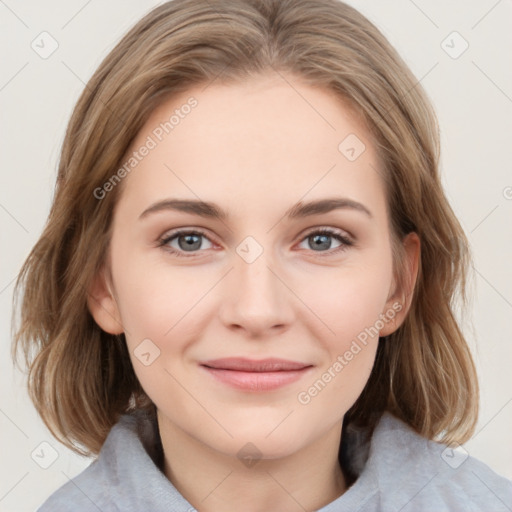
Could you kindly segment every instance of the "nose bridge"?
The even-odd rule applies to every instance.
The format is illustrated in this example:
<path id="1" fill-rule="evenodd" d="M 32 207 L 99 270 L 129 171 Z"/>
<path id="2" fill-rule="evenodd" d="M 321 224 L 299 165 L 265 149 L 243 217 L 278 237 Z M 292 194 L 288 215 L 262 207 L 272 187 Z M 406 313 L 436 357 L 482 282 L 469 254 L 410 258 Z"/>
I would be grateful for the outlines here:
<path id="1" fill-rule="evenodd" d="M 224 295 L 223 314 L 223 319 L 225 323 L 239 326 L 251 331 L 261 331 L 277 326 L 282 326 L 291 322 L 292 312 L 290 301 L 290 292 L 275 274 L 279 274 L 279 267 L 274 260 L 272 247 L 265 247 L 253 237 L 246 237 L 236 248 L 234 256 L 234 268 L 230 275 L 228 292 Z"/>

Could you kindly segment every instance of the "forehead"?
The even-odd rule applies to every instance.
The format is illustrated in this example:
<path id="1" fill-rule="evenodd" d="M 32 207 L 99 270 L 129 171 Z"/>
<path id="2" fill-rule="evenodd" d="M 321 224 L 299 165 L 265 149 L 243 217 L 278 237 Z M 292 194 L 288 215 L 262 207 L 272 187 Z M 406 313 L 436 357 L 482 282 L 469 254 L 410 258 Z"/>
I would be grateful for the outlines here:
<path id="1" fill-rule="evenodd" d="M 354 113 L 331 91 L 307 85 L 289 76 L 284 79 L 277 74 L 234 84 L 215 84 L 194 87 L 169 99 L 157 107 L 137 136 L 129 152 L 128 158 L 134 150 L 144 154 L 125 178 L 121 200 L 140 212 L 151 202 L 171 197 L 200 199 L 219 203 L 229 211 L 235 211 L 282 214 L 281 204 L 285 210 L 301 199 L 305 201 L 336 195 L 342 195 L 361 202 L 372 203 L 374 208 L 385 208 L 383 185 L 379 177 L 377 156 L 369 133 Z M 139 151 L 145 146 L 151 149 Z"/>

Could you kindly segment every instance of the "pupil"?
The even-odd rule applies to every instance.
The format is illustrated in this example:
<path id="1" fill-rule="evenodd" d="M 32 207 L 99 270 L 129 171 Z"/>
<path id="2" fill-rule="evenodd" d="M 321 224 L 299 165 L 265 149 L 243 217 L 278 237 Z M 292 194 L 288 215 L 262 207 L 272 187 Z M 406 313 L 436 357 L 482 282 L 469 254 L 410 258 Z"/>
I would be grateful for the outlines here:
<path id="1" fill-rule="evenodd" d="M 178 239 L 179 241 L 179 245 L 181 249 L 199 249 L 201 244 L 200 236 L 192 234 L 188 234 L 190 235 L 183 235 Z M 186 241 L 183 245 L 181 242 L 184 238 Z"/>
<path id="2" fill-rule="evenodd" d="M 312 237 L 314 241 L 314 246 L 318 247 L 316 248 L 320 248 L 329 249 L 330 247 L 330 241 L 329 243 L 330 236 L 328 235 L 315 235 Z"/>
<path id="3" fill-rule="evenodd" d="M 200 236 L 192 234 L 190 235 L 182 235 L 179 239 L 179 244 L 181 249 L 199 249 L 201 244 Z M 313 240 L 313 247 L 324 249 L 329 249 L 331 244 L 330 243 L 330 235 L 315 235 L 309 238 Z M 185 238 L 185 244 L 180 242 Z"/>

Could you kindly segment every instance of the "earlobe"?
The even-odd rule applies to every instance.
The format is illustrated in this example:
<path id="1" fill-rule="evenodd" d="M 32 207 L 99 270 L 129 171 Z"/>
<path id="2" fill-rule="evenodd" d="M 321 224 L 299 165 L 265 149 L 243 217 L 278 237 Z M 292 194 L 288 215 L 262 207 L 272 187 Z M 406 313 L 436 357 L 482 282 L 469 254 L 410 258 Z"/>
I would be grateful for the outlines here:
<path id="1" fill-rule="evenodd" d="M 103 267 L 94 278 L 87 292 L 87 303 L 89 311 L 100 328 L 110 334 L 122 334 L 124 330 L 121 320 L 117 303 L 113 293 L 111 290 L 111 286 Z"/>
<path id="2" fill-rule="evenodd" d="M 386 310 L 382 313 L 390 319 L 379 333 L 381 337 L 388 336 L 397 330 L 404 321 L 411 306 L 418 273 L 421 251 L 421 245 L 419 237 L 415 232 L 411 232 L 404 238 L 403 243 L 404 262 L 401 268 L 403 275 L 402 283 L 401 287 L 395 290 L 386 303 Z"/>

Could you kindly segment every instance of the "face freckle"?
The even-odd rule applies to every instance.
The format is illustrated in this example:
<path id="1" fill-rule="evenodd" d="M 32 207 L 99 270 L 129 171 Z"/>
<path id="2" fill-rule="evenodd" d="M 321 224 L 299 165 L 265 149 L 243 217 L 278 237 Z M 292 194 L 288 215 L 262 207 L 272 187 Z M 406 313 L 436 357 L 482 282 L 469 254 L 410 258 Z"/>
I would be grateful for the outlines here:
<path id="1" fill-rule="evenodd" d="M 337 426 L 362 391 L 374 361 L 383 314 L 392 309 L 394 291 L 390 240 L 384 185 L 376 169 L 379 165 L 370 136 L 341 101 L 330 92 L 295 81 L 293 87 L 278 77 L 271 76 L 243 83 L 192 89 L 158 106 L 132 145 L 136 149 L 191 96 L 198 104 L 145 156 L 123 182 L 123 190 L 114 215 L 110 265 L 117 306 L 137 378 L 158 409 L 161 428 L 176 435 L 185 433 L 222 453 L 236 455 L 242 440 L 250 439 L 270 458 L 300 450 Z M 309 366 L 297 379 L 274 387 L 259 380 L 264 389 L 254 390 L 222 380 L 225 375 L 206 369 L 203 362 L 233 357 L 257 360 L 279 358 Z M 179 235 L 161 245 L 162 238 L 179 230 L 196 233 Z"/>

